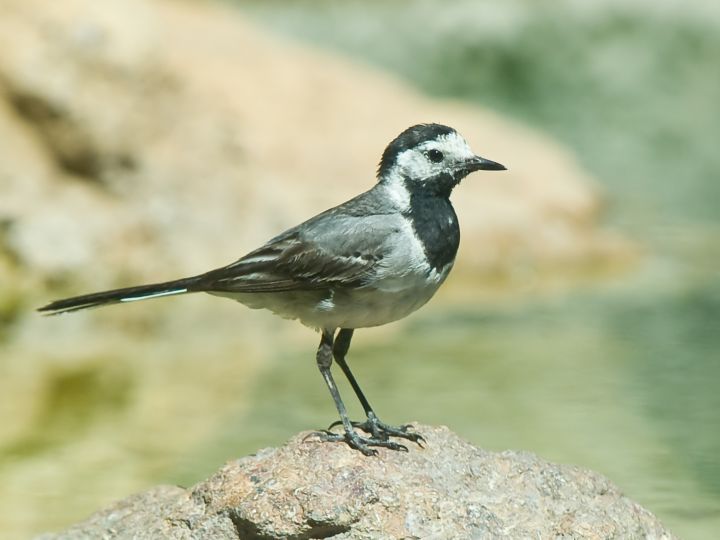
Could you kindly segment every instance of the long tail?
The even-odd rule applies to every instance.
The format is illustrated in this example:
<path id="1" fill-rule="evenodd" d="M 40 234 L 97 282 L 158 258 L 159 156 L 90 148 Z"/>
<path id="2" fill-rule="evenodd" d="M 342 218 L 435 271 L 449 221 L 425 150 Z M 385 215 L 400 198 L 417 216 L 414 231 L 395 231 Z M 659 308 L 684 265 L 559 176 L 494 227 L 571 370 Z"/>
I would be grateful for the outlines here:
<path id="1" fill-rule="evenodd" d="M 118 289 L 88 294 L 80 296 L 58 300 L 50 303 L 37 310 L 50 315 L 76 311 L 106 305 L 188 293 L 193 291 L 189 288 L 198 281 L 198 277 L 192 277 L 166 282 Z"/>

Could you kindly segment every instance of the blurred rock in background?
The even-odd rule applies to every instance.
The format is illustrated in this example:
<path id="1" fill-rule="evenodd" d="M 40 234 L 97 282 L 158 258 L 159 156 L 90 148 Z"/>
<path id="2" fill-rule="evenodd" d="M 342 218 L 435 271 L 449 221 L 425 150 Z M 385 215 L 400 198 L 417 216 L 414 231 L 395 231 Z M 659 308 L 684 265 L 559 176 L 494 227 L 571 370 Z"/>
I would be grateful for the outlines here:
<path id="1" fill-rule="evenodd" d="M 5 1 L 0 57 L 3 103 L 2 215 L 9 228 L 5 240 L 18 262 L 46 275 L 70 274 L 77 290 L 197 272 L 229 261 L 285 228 L 372 185 L 375 165 L 385 144 L 407 125 L 423 121 L 440 121 L 457 127 L 479 152 L 508 164 L 509 174 L 473 177 L 454 198 L 466 233 L 459 266 L 474 272 L 511 273 L 518 267 L 535 269 L 593 263 L 611 258 L 617 244 L 596 229 L 600 204 L 596 190 L 568 153 L 547 138 L 478 108 L 427 100 L 392 79 L 317 51 L 305 50 L 265 37 L 230 10 L 201 3 L 146 2 L 141 1 L 96 3 L 76 1 L 56 7 L 37 2 Z"/>
<path id="2" fill-rule="evenodd" d="M 279 331 L 307 348 L 308 370 L 312 370 L 313 333 L 213 298 L 192 298 L 159 303 L 148 309 L 126 308 L 43 320 L 30 310 L 59 296 L 195 274 L 230 262 L 284 229 L 371 186 L 383 146 L 404 128 L 416 122 L 442 122 L 456 127 L 479 153 L 510 167 L 503 175 L 474 175 L 453 196 L 464 232 L 455 277 L 433 308 L 452 298 L 468 301 L 502 288 L 534 289 L 629 260 L 633 253 L 628 244 L 600 227 L 603 205 L 597 188 L 565 149 L 547 137 L 480 108 L 426 98 L 391 77 L 324 52 L 290 44 L 262 33 L 231 8 L 202 2 L 76 0 L 52 3 L 35 0 L 3 0 L 0 21 L 0 198 L 0 466 L 4 487 L 0 500 L 0 520 L 9 531 L 23 535 L 71 522 L 102 503 L 145 486 L 244 405 L 243 394 L 270 355 L 260 334 Z"/>

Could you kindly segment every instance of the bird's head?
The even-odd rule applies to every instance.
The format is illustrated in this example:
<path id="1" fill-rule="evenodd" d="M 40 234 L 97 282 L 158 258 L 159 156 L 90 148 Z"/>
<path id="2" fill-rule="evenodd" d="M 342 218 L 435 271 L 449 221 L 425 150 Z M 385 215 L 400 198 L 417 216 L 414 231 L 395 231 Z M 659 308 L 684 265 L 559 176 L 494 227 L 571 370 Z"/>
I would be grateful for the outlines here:
<path id="1" fill-rule="evenodd" d="M 448 197 L 453 188 L 464 178 L 471 173 L 478 170 L 506 170 L 503 165 L 481 157 L 473 153 L 465 139 L 450 127 L 438 124 L 418 124 L 407 129 L 395 138 L 385 149 L 378 170 L 378 182 L 401 183 L 410 193 L 425 192 Z"/>

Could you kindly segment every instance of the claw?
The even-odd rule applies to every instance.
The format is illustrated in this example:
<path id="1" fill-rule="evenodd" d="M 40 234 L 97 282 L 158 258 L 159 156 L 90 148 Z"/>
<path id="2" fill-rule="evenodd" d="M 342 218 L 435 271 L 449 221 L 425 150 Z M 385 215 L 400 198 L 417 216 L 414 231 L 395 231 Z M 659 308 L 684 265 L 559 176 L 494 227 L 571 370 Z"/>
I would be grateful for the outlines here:
<path id="1" fill-rule="evenodd" d="M 374 439 L 387 440 L 391 437 L 397 437 L 406 439 L 416 443 L 419 447 L 424 447 L 423 443 L 426 443 L 425 439 L 419 434 L 407 430 L 413 427 L 407 424 L 396 427 L 386 424 L 377 419 L 375 415 L 369 415 L 367 420 L 361 423 L 353 422 L 353 426 L 372 435 Z"/>
<path id="2" fill-rule="evenodd" d="M 345 442 L 352 448 L 358 450 L 367 456 L 377 456 L 378 454 L 377 450 L 370 448 L 370 446 L 386 446 L 380 443 L 384 441 L 376 441 L 372 439 L 359 437 L 355 432 L 346 432 L 342 434 L 333 433 L 326 431 L 318 432 L 321 441 L 326 442 Z"/>
<path id="3" fill-rule="evenodd" d="M 339 420 L 330 424 L 327 429 L 312 434 L 319 436 L 322 442 L 345 442 L 352 448 L 356 449 L 367 455 L 377 455 L 377 451 L 373 450 L 370 446 L 382 447 L 392 450 L 408 452 L 407 446 L 388 440 L 392 437 L 403 438 L 415 443 L 421 448 L 425 448 L 426 441 L 420 434 L 410 431 L 412 427 L 409 423 L 396 427 L 383 423 L 371 412 L 366 420 L 362 422 L 350 422 L 353 428 L 361 430 L 371 437 L 362 437 L 353 430 L 342 433 L 337 433 L 330 431 L 336 427 L 344 424 Z"/>

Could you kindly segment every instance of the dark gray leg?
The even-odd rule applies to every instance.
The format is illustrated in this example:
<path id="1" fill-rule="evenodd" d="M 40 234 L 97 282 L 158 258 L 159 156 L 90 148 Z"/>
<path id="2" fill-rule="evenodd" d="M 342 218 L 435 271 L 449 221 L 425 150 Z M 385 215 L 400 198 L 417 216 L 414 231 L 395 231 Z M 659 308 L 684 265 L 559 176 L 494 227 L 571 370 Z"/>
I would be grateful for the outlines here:
<path id="1" fill-rule="evenodd" d="M 335 360 L 342 370 L 350 383 L 364 410 L 367 416 L 373 412 L 371 407 L 364 395 L 345 360 L 351 341 L 354 331 L 353 329 L 340 329 L 336 337 L 332 352 Z"/>
<path id="2" fill-rule="evenodd" d="M 367 418 L 367 421 L 361 423 L 355 422 L 352 425 L 372 434 L 373 438 L 383 440 L 387 440 L 389 436 L 393 436 L 407 439 L 419 444 L 424 441 L 421 435 L 408 431 L 409 425 L 405 425 L 397 427 L 391 426 L 380 421 L 366 398 L 350 369 L 345 359 L 349 349 L 354 330 L 342 328 L 337 334 L 332 351 L 333 357 L 344 373 L 351 385 L 363 408 Z M 332 427 L 338 423 L 334 423 Z"/>
<path id="3" fill-rule="evenodd" d="M 342 441 L 366 455 L 376 455 L 377 451 L 369 446 L 378 446 L 396 450 L 407 450 L 404 446 L 387 440 L 387 436 L 383 439 L 361 437 L 355 432 L 349 419 L 344 405 L 330 370 L 333 357 L 333 330 L 323 330 L 316 357 L 318 367 L 331 394 L 341 419 L 345 434 L 338 434 L 327 431 L 319 434 L 323 441 Z"/>

